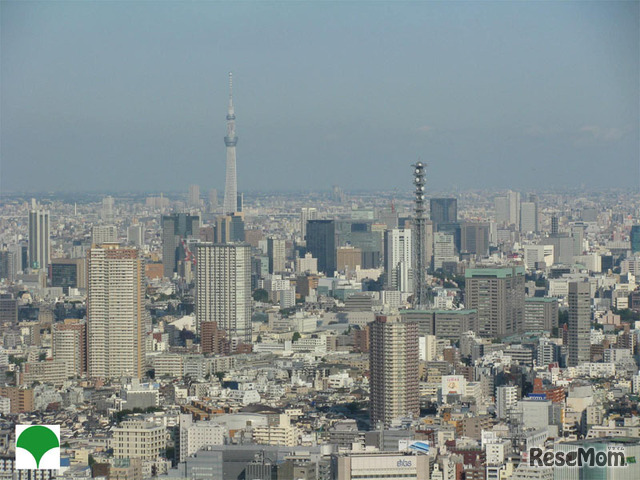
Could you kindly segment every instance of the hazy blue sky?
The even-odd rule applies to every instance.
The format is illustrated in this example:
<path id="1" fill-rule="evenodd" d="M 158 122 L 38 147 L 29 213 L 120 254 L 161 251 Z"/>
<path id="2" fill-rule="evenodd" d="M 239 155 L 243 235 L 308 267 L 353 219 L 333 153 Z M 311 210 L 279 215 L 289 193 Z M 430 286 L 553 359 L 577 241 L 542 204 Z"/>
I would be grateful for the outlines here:
<path id="1" fill-rule="evenodd" d="M 227 73 L 233 70 L 237 122 L 239 191 L 325 189 L 336 183 L 347 189 L 410 189 L 410 163 L 420 158 L 429 163 L 429 188 L 543 188 L 547 186 L 638 187 L 640 155 L 639 124 L 639 2 L 351 2 L 347 3 L 103 2 L 1 2 L 1 181 L 3 190 L 186 190 L 189 183 L 224 188 Z"/>

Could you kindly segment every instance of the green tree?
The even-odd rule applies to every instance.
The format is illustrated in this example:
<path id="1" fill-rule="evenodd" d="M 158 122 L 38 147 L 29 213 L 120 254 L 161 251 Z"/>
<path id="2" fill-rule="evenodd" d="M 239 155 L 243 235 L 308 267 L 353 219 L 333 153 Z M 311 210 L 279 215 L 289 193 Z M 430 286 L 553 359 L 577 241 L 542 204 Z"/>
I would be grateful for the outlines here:
<path id="1" fill-rule="evenodd" d="M 297 341 L 301 338 L 301 335 L 298 331 L 294 332 L 292 338 L 292 342 L 296 342 Z"/>
<path id="2" fill-rule="evenodd" d="M 13 355 L 9 355 L 9 363 L 12 364 L 19 365 L 27 361 L 25 357 L 17 357 Z"/>
<path id="3" fill-rule="evenodd" d="M 269 296 L 268 297 L 268 292 L 264 289 L 256 289 L 253 293 L 253 298 L 256 302 L 260 302 L 264 303 L 268 302 Z"/>

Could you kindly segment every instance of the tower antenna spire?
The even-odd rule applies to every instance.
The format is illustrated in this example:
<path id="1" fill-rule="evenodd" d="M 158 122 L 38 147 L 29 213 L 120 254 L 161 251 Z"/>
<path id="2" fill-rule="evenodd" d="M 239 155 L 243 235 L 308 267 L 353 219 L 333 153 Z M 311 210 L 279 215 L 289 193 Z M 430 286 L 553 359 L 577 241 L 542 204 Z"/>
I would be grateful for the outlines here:
<path id="1" fill-rule="evenodd" d="M 426 276 L 426 268 L 427 268 L 425 256 L 426 235 L 425 201 L 425 170 L 426 166 L 422 161 L 418 160 L 413 166 L 413 171 L 415 191 L 415 198 L 414 217 L 413 221 L 414 225 L 414 296 L 413 307 L 416 309 L 424 309 L 427 305 Z"/>
<path id="2" fill-rule="evenodd" d="M 232 72 L 229 72 L 229 106 L 226 118 L 227 122 L 227 134 L 224 139 L 227 152 L 225 191 L 224 202 L 223 206 L 225 214 L 231 214 L 237 211 L 237 189 L 236 166 L 236 150 L 237 138 L 235 130 L 235 114 L 232 96 Z"/>

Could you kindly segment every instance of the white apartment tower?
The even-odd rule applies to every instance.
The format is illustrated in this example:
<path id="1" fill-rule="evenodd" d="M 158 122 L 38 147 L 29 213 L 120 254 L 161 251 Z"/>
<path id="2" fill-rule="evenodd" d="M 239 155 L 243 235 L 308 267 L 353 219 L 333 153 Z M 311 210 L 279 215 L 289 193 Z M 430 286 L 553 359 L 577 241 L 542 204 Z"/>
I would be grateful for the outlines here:
<path id="1" fill-rule="evenodd" d="M 123 376 L 142 377 L 145 358 L 145 344 L 144 340 L 145 316 L 143 277 L 144 273 L 142 260 L 138 257 L 138 250 L 130 248 L 123 248 L 115 244 L 103 244 L 91 248 L 88 252 L 88 288 L 87 313 L 89 376 L 93 378 L 115 378 Z"/>
<path id="2" fill-rule="evenodd" d="M 245 244 L 222 244 L 202 243 L 197 246 L 196 308 L 196 315 L 198 327 L 202 322 L 217 322 L 218 327 L 226 332 L 228 338 L 246 342 L 251 342 L 251 309 L 252 305 L 251 290 L 251 255 L 250 246 Z"/>
<path id="3" fill-rule="evenodd" d="M 502 419 L 507 419 L 511 410 L 516 406 L 518 399 L 518 387 L 514 385 L 504 385 L 496 388 L 496 410 L 497 418 Z"/>
<path id="4" fill-rule="evenodd" d="M 269 263 L 269 272 L 270 274 L 282 272 L 285 270 L 286 258 L 286 243 L 284 239 L 277 239 L 270 236 L 267 241 L 267 251 Z"/>
<path id="5" fill-rule="evenodd" d="M 385 232 L 385 270 L 387 274 L 387 282 L 389 289 L 405 292 L 413 292 L 413 273 L 412 250 L 412 231 L 409 229 L 392 229 Z"/>

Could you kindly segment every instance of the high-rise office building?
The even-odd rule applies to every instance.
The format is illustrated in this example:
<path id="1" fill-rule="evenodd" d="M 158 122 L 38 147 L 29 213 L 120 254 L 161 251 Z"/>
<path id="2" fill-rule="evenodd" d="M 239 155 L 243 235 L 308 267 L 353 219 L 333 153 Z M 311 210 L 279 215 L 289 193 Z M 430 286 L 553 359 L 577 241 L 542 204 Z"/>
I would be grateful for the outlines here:
<path id="1" fill-rule="evenodd" d="M 237 194 L 237 199 L 236 212 L 239 213 L 244 211 L 244 194 L 240 192 L 238 193 Z"/>
<path id="2" fill-rule="evenodd" d="M 550 331 L 558 325 L 558 302 L 556 298 L 550 297 L 527 297 L 525 300 L 524 332 L 531 332 Z"/>
<path id="3" fill-rule="evenodd" d="M 335 222 L 335 246 L 352 246 L 361 250 L 362 254 L 361 258 L 362 262 L 361 266 L 363 269 L 374 268 L 379 268 L 382 262 L 383 240 L 384 225 L 379 225 L 380 229 L 376 229 L 377 225 L 369 221 L 340 220 Z"/>
<path id="4" fill-rule="evenodd" d="M 457 198 L 430 198 L 430 218 L 433 223 L 453 223 L 457 222 Z"/>
<path id="5" fill-rule="evenodd" d="M 370 409 L 371 425 L 375 427 L 380 423 L 388 427 L 393 421 L 403 417 L 419 417 L 419 374 L 418 369 L 419 361 L 418 328 L 417 323 L 402 320 L 400 316 L 378 316 L 374 322 L 370 324 Z"/>
<path id="6" fill-rule="evenodd" d="M 18 300 L 14 298 L 13 294 L 9 293 L 0 293 L 0 327 L 4 328 L 8 328 L 13 326 L 18 323 Z"/>
<path id="7" fill-rule="evenodd" d="M 203 243 L 196 246 L 197 264 L 196 287 L 196 314 L 198 329 L 203 322 L 216 322 L 217 327 L 225 331 L 228 339 L 243 342 L 251 342 L 251 309 L 252 305 L 251 290 L 251 247 L 247 244 L 207 244 Z"/>
<path id="8" fill-rule="evenodd" d="M 507 196 L 497 196 L 494 200 L 494 204 L 496 216 L 496 222 L 500 225 L 504 225 L 509 223 L 509 202 Z"/>
<path id="9" fill-rule="evenodd" d="M 209 211 L 211 212 L 215 212 L 218 208 L 218 193 L 217 189 L 210 189 L 209 192 L 208 196 L 209 200 Z"/>
<path id="10" fill-rule="evenodd" d="M 123 248 L 115 244 L 104 244 L 90 248 L 87 255 L 88 277 L 87 317 L 89 375 L 93 378 L 115 378 L 125 376 L 142 377 L 145 359 L 145 337 L 146 319 L 143 263 L 136 249 Z"/>
<path id="11" fill-rule="evenodd" d="M 520 193 L 516 192 L 508 191 L 505 196 L 499 196 L 495 198 L 496 221 L 500 224 L 509 225 L 515 225 L 518 229 L 520 226 Z"/>
<path id="12" fill-rule="evenodd" d="M 101 218 L 104 222 L 108 223 L 112 223 L 114 220 L 114 200 L 112 196 L 108 196 L 104 198 L 103 197 L 101 213 Z"/>
<path id="13" fill-rule="evenodd" d="M 552 215 L 551 220 L 551 235 L 554 236 L 559 234 L 559 220 L 557 216 L 556 215 Z"/>
<path id="14" fill-rule="evenodd" d="M 75 258 L 73 259 L 53 259 L 51 263 L 51 285 L 54 287 L 62 287 L 67 293 L 69 288 L 78 288 L 87 289 L 86 270 L 86 263 L 84 258 Z"/>
<path id="15" fill-rule="evenodd" d="M 118 236 L 117 229 L 115 225 L 93 225 L 91 231 L 91 242 L 93 245 L 97 245 L 105 243 L 116 243 L 118 240 Z"/>
<path id="16" fill-rule="evenodd" d="M 337 260 L 337 271 L 343 272 L 350 271 L 354 271 L 357 267 L 361 267 L 362 263 L 362 249 L 350 246 L 343 246 L 337 248 L 336 256 Z"/>
<path id="17" fill-rule="evenodd" d="M 583 254 L 584 250 L 584 238 L 586 227 L 585 223 L 579 222 L 575 222 L 571 227 L 571 236 L 573 240 L 573 256 L 578 256 Z"/>
<path id="18" fill-rule="evenodd" d="M 5 279 L 13 281 L 17 272 L 15 268 L 16 261 L 15 260 L 15 252 L 11 251 L 7 249 L 2 249 L 0 252 L 0 280 Z"/>
<path id="19" fill-rule="evenodd" d="M 16 274 L 25 270 L 24 269 L 28 264 L 28 246 L 17 243 L 8 245 L 6 249 L 8 252 L 13 253 L 12 258 L 13 263 L 13 267 L 8 267 Z"/>
<path id="20" fill-rule="evenodd" d="M 285 271 L 286 253 L 286 240 L 269 237 L 267 240 L 267 251 L 269 262 L 269 273 L 271 274 Z"/>
<path id="21" fill-rule="evenodd" d="M 245 234 L 243 214 L 238 213 L 231 215 L 224 215 L 216 217 L 216 222 L 215 233 L 216 243 L 237 243 L 245 241 Z"/>
<path id="22" fill-rule="evenodd" d="M 540 338 L 537 351 L 537 366 L 546 366 L 553 363 L 557 362 L 560 357 L 561 347 L 554 342 L 553 342 L 548 338 Z"/>
<path id="23" fill-rule="evenodd" d="M 522 202 L 520 208 L 520 231 L 523 233 L 538 232 L 539 228 L 538 211 L 538 204 L 534 201 L 527 202 Z"/>
<path id="24" fill-rule="evenodd" d="M 143 226 L 139 224 L 130 225 L 127 230 L 127 243 L 136 247 L 141 247 L 144 243 L 144 231 Z"/>
<path id="25" fill-rule="evenodd" d="M 336 226 L 334 220 L 308 220 L 306 233 L 307 249 L 318 261 L 318 270 L 332 277 L 336 269 Z"/>
<path id="26" fill-rule="evenodd" d="M 632 252 L 635 253 L 640 252 L 640 225 L 633 225 L 630 232 L 631 248 Z"/>
<path id="27" fill-rule="evenodd" d="M 405 292 L 412 292 L 414 288 L 413 281 L 413 257 L 412 230 L 408 229 L 393 229 L 385 231 L 385 268 L 387 284 L 387 289 Z"/>
<path id="28" fill-rule="evenodd" d="M 384 224 L 388 230 L 389 229 L 398 228 L 399 224 L 399 216 L 392 202 L 391 208 L 386 208 L 378 210 L 378 214 L 377 217 L 380 223 Z"/>
<path id="29" fill-rule="evenodd" d="M 49 211 L 37 207 L 34 202 L 33 207 L 29 214 L 29 266 L 32 268 L 46 269 L 50 261 L 50 254 L 51 250 L 50 241 L 50 216 Z"/>
<path id="30" fill-rule="evenodd" d="M 590 361 L 590 325 L 591 319 L 590 284 L 587 282 L 570 282 L 568 292 L 569 315 L 568 322 L 568 345 L 569 349 L 568 366 L 576 366 L 582 363 Z"/>
<path id="31" fill-rule="evenodd" d="M 191 207 L 200 207 L 200 189 L 199 185 L 190 185 L 189 187 L 188 200 L 188 205 Z"/>
<path id="32" fill-rule="evenodd" d="M 227 123 L 227 134 L 224 139 L 226 147 L 226 171 L 225 190 L 223 206 L 223 213 L 230 214 L 237 212 L 237 188 L 236 165 L 236 147 L 238 138 L 235 132 L 235 115 L 232 92 L 232 74 L 229 72 L 229 101 L 228 112 L 226 117 Z"/>
<path id="33" fill-rule="evenodd" d="M 423 221 L 424 225 L 423 235 L 424 239 L 423 242 L 424 246 L 423 261 L 425 265 L 425 268 L 429 268 L 433 265 L 434 249 L 434 225 L 432 221 L 426 219 Z"/>
<path id="34" fill-rule="evenodd" d="M 301 238 L 304 240 L 306 237 L 307 228 L 307 224 L 308 220 L 314 220 L 318 218 L 318 213 L 316 207 L 302 207 L 301 210 L 300 216 Z"/>
<path id="35" fill-rule="evenodd" d="M 174 272 L 177 272 L 178 261 L 185 258 L 185 252 L 181 242 L 191 236 L 199 236 L 199 217 L 185 213 L 178 213 L 176 214 L 162 216 L 162 247 L 164 276 L 167 278 L 172 278 Z"/>
<path id="36" fill-rule="evenodd" d="M 520 209 L 521 201 L 519 192 L 515 192 L 509 191 L 507 195 L 509 207 L 509 223 L 515 225 L 518 229 L 520 225 Z"/>
<path id="37" fill-rule="evenodd" d="M 556 234 L 542 239 L 540 242 L 541 244 L 553 247 L 553 264 L 561 264 L 570 265 L 573 263 L 574 249 L 574 240 L 572 237 L 565 234 Z"/>
<path id="38" fill-rule="evenodd" d="M 532 270 L 537 270 L 544 263 L 545 267 L 550 267 L 554 262 L 554 245 L 523 245 L 524 255 L 524 263 L 527 269 Z"/>
<path id="39" fill-rule="evenodd" d="M 461 252 L 467 253 L 480 256 L 487 256 L 489 253 L 489 225 L 486 223 L 476 223 L 466 222 L 461 225 Z"/>
<path id="40" fill-rule="evenodd" d="M 466 308 L 477 310 L 478 333 L 483 336 L 490 337 L 499 337 L 522 332 L 524 324 L 524 296 L 525 268 L 517 265 L 516 267 L 485 268 L 473 268 L 465 270 L 465 304 Z"/>
<path id="41" fill-rule="evenodd" d="M 496 413 L 498 419 L 504 420 L 509 418 L 509 414 L 517 404 L 518 400 L 518 387 L 514 385 L 506 385 L 497 387 L 495 396 L 496 400 Z"/>
<path id="42" fill-rule="evenodd" d="M 451 234 L 443 232 L 438 232 L 434 234 L 433 261 L 433 266 L 435 270 L 439 269 L 443 267 L 444 262 L 453 262 L 459 260 L 455 254 L 454 236 Z"/>

